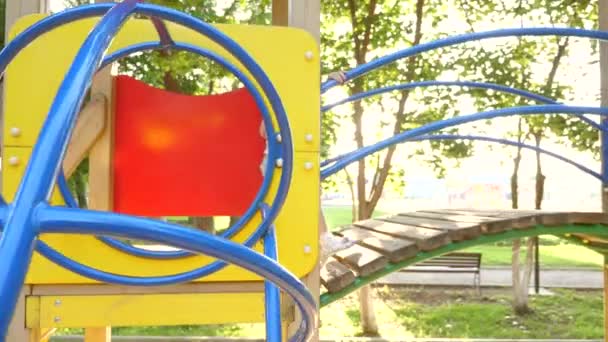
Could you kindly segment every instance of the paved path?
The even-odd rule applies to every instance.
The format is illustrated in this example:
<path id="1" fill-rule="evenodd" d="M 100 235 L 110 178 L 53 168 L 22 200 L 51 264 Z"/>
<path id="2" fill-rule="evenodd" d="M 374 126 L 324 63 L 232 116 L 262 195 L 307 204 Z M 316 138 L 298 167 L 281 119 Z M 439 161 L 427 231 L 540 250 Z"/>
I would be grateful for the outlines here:
<path id="1" fill-rule="evenodd" d="M 592 289 L 599 289 L 603 288 L 603 275 L 601 270 L 585 269 L 546 269 L 540 271 L 540 286 L 547 288 L 569 288 Z M 473 274 L 449 274 L 427 273 L 403 273 L 395 272 L 377 281 L 381 284 L 402 285 L 437 285 L 460 286 L 473 286 Z M 481 273 L 481 287 L 494 287 L 511 286 L 511 268 L 482 268 Z"/>

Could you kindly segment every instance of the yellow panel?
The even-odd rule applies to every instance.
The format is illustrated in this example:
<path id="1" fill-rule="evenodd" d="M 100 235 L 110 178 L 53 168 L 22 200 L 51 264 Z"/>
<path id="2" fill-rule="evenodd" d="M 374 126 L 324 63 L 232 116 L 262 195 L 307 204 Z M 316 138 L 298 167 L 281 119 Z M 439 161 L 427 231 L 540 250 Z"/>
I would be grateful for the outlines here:
<path id="1" fill-rule="evenodd" d="M 318 155 L 314 152 L 299 152 L 295 160 L 293 180 L 288 197 L 276 223 L 280 263 L 301 278 L 305 275 L 316 265 L 318 254 L 318 235 L 314 230 L 318 223 L 319 194 L 318 175 Z M 56 234 L 43 235 L 42 239 L 67 256 L 86 264 L 109 272 L 137 276 L 164 275 L 188 271 L 215 259 L 204 256 L 198 256 L 172 260 L 153 260 L 132 256 L 109 247 L 92 236 L 84 236 Z M 35 252 L 26 282 L 30 284 L 83 283 L 94 283 L 95 281 L 79 276 L 56 265 Z M 15 167 L 6 167 L 2 174 L 7 198 L 11 198 L 21 177 L 30 149 L 10 147 L 5 150 L 6 156 L 19 156 L 21 163 Z M 253 274 L 232 265 L 201 280 L 205 281 L 260 280 L 260 278 Z M 241 243 L 259 224 L 259 218 L 256 218 L 234 238 Z M 308 170 L 304 167 L 307 162 L 313 163 L 313 168 Z M 259 243 L 255 250 L 263 251 Z"/>
<path id="2" fill-rule="evenodd" d="M 295 169 L 290 192 L 276 224 L 277 229 L 280 263 L 300 277 L 306 275 L 315 267 L 318 255 L 319 159 L 319 64 L 318 51 L 314 39 L 304 31 L 288 28 L 275 28 L 256 26 L 218 25 L 218 27 L 242 45 L 268 74 L 279 93 L 289 116 L 295 144 Z M 28 46 L 10 66 L 6 76 L 5 125 L 4 143 L 6 157 L 12 153 L 22 158 L 22 163 L 15 167 L 6 166 L 3 173 L 4 195 L 11 199 L 23 172 L 23 163 L 29 153 L 63 76 L 83 39 L 96 20 L 90 19 L 77 22 L 47 34 Z M 110 272 L 136 276 L 164 275 L 187 271 L 214 260 L 204 256 L 158 261 L 131 256 L 113 249 L 91 236 L 69 236 L 56 234 L 43 236 L 44 240 L 67 256 L 86 264 Z M 35 253 L 27 280 L 29 284 L 78 283 L 94 283 L 57 266 Z M 128 23 L 114 42 L 111 51 L 136 42 L 157 40 L 156 33 L 148 20 L 135 20 Z M 220 52 L 214 44 L 191 30 L 169 25 L 175 40 L 198 45 Z M 223 270 L 208 277 L 203 281 L 257 280 L 257 276 L 233 266 L 229 266 Z M 12 37 L 43 16 L 33 15 L 21 19 L 10 32 Z M 235 237 L 235 241 L 241 242 L 258 226 L 258 217 Z M 8 133 L 12 127 L 20 127 L 22 134 L 15 138 Z M 312 162 L 314 166 L 310 171 L 304 168 L 305 162 Z M 308 51 L 313 51 L 313 58 L 309 60 L 305 56 Z M 313 141 L 308 143 L 304 137 L 313 134 Z M 256 249 L 261 252 L 259 244 Z"/>
<path id="3" fill-rule="evenodd" d="M 84 296 L 52 296 L 28 297 L 26 304 L 26 316 L 34 315 L 39 312 L 39 321 L 27 320 L 27 328 L 57 328 L 103 326 L 140 326 L 163 325 L 206 324 L 251 322 L 259 322 L 264 320 L 264 304 L 263 295 L 251 293 L 227 294 L 217 293 L 199 294 L 100 295 Z"/>
<path id="4" fill-rule="evenodd" d="M 243 47 L 259 64 L 268 75 L 276 88 L 288 113 L 294 137 L 295 149 L 299 151 L 319 151 L 320 109 L 320 81 L 319 52 L 314 38 L 304 30 L 263 26 L 217 25 L 219 29 L 226 33 Z M 7 84 L 6 115 L 4 133 L 4 145 L 15 146 L 32 146 L 57 90 L 80 45 L 93 25 L 99 19 L 89 19 L 73 23 L 48 33 L 26 47 L 8 68 L 6 79 Z M 110 48 L 110 53 L 135 43 L 158 40 L 157 34 L 149 20 L 132 20 L 124 26 Z M 234 63 L 237 62 L 215 44 L 196 32 L 170 23 L 168 27 L 175 41 L 186 42 L 213 50 L 221 54 Z M 11 38 L 44 16 L 36 14 L 19 19 L 9 34 Z M 10 136 L 11 127 L 19 127 L 23 133 L 17 137 Z M 306 134 L 313 134 L 313 142 L 307 142 L 305 138 Z M 312 59 L 306 59 L 307 52 L 312 52 Z M 34 93 L 36 101 L 31 100 Z"/>

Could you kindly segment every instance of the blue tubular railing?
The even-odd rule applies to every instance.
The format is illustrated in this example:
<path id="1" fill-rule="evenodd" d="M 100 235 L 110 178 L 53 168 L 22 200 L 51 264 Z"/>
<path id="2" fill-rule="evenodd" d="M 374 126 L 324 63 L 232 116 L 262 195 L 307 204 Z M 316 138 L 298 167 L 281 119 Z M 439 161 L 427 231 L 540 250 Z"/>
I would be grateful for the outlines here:
<path id="1" fill-rule="evenodd" d="M 440 86 L 449 87 L 465 87 L 483 89 L 489 89 L 519 96 L 547 104 L 560 104 L 559 102 L 539 94 L 520 89 L 492 83 L 465 81 L 420 81 L 395 85 L 381 88 L 374 89 L 356 94 L 328 105 L 322 106 L 321 111 L 325 112 L 341 105 L 397 90 L 404 90 L 422 87 Z M 603 131 L 607 131 L 598 123 L 580 114 L 579 118 L 594 128 Z"/>
<path id="2" fill-rule="evenodd" d="M 280 291 L 274 284 L 267 280 L 264 281 L 265 294 L 265 308 L 266 330 L 266 341 L 273 342 L 282 341 L 281 313 L 280 296 Z M 264 255 L 273 260 L 278 262 L 278 254 L 276 238 L 276 233 L 274 225 L 271 225 L 264 236 Z M 268 209 L 265 204 L 262 208 L 262 215 L 265 216 Z"/>
<path id="3" fill-rule="evenodd" d="M 430 140 L 470 140 L 490 142 L 532 150 L 540 153 L 548 155 L 559 160 L 567 163 L 596 178 L 601 181 L 604 181 L 603 177 L 598 173 L 580 164 L 551 151 L 531 145 L 511 140 L 474 135 L 441 134 L 434 134 L 430 135 L 425 135 L 413 138 L 407 139 L 402 143 L 411 142 L 416 142 Z M 321 167 L 324 167 L 333 163 L 355 152 L 356 151 L 338 156 L 321 162 Z"/>
<path id="4" fill-rule="evenodd" d="M 264 92 L 275 113 L 282 137 L 281 152 L 284 162 L 278 191 L 274 201 L 261 225 L 260 234 L 266 231 L 276 216 L 285 199 L 291 178 L 292 156 L 291 134 L 285 113 L 277 93 L 268 78 L 251 57 L 238 45 L 209 25 L 181 13 L 156 6 L 136 5 L 137 1 L 127 0 L 117 5 L 111 4 L 94 5 L 78 8 L 44 19 L 22 33 L 0 53 L 0 68 L 2 72 L 11 59 L 26 45 L 39 35 L 62 24 L 89 16 L 107 13 L 87 37 L 61 85 L 42 128 L 24 175 L 12 204 L 0 207 L 0 220 L 5 226 L 0 242 L 0 258 L 3 266 L 0 270 L 0 303 L 4 304 L 0 315 L 0 341 L 4 339 L 38 234 L 52 233 L 95 234 L 123 237 L 130 237 L 164 243 L 196 253 L 203 253 L 240 266 L 260 275 L 276 284 L 294 299 L 303 316 L 300 327 L 291 340 L 301 341 L 309 338 L 317 325 L 315 300 L 302 283 L 276 262 L 246 247 L 221 238 L 168 223 L 109 213 L 70 208 L 52 207 L 47 204 L 55 182 L 76 118 L 76 114 L 82 103 L 86 92 L 111 40 L 132 12 L 171 20 L 196 30 L 224 47 L 237 58 L 250 73 Z M 36 246 L 41 253 L 62 266 L 69 268 L 75 265 L 109 280 L 124 281 L 139 285 L 156 285 L 160 278 L 127 277 L 89 268 L 65 257 L 39 240 Z M 187 280 L 176 276 L 161 279 L 174 282 Z"/>
<path id="5" fill-rule="evenodd" d="M 280 148 L 280 153 L 283 163 L 281 175 L 275 199 L 272 203 L 268 215 L 268 220 L 262 223 L 260 229 L 265 231 L 271 222 L 275 219 L 279 212 L 287 195 L 291 179 L 293 164 L 293 149 L 291 133 L 288 120 L 278 94 L 268 78 L 257 64 L 239 45 L 210 25 L 183 13 L 158 6 L 146 4 L 138 4 L 134 13 L 155 17 L 183 25 L 206 36 L 223 47 L 230 53 L 244 66 L 249 69 L 250 74 L 264 92 L 275 115 L 281 137 Z M 81 19 L 105 14 L 114 4 L 110 3 L 103 3 L 77 7 L 45 18 L 21 33 L 5 47 L 0 54 L 0 69 L 3 73 L 8 64 L 20 50 L 40 35 L 62 25 Z M 274 130 L 267 130 L 269 134 L 269 143 L 274 141 L 270 134 Z"/>
<path id="6" fill-rule="evenodd" d="M 274 132 L 271 115 L 261 93 L 242 71 L 218 54 L 190 44 L 178 42 L 172 42 L 172 49 L 191 52 L 199 55 L 218 63 L 236 76 L 250 92 L 262 114 L 267 132 Z M 273 176 L 275 172 L 275 160 L 280 157 L 281 143 L 273 139 L 268 139 L 268 157 L 266 163 L 266 169 L 262 184 L 251 205 L 236 223 L 221 233 L 220 237 L 230 238 L 240 231 L 244 225 L 250 221 L 259 209 L 259 205 L 265 198 L 271 185 Z M 136 247 L 122 241 L 107 237 L 99 237 L 102 241 L 113 247 L 133 255 L 141 257 L 163 259 L 170 259 L 191 256 L 188 251 L 152 251 Z M 144 51 L 163 48 L 162 43 L 154 42 L 146 42 L 124 48 L 107 56 L 102 63 L 101 68 L 131 54 Z M 72 207 L 77 207 L 76 202 L 68 187 L 64 175 L 60 174 L 58 183 L 59 189 L 66 203 Z M 207 275 L 219 269 L 208 267 L 200 273 L 198 277 Z M 260 231 L 264 229 L 262 224 L 254 232 L 252 236 L 260 237 Z M 253 246 L 258 240 L 248 240 L 248 246 Z"/>
<path id="7" fill-rule="evenodd" d="M 4 340 L 31 258 L 38 229 L 33 220 L 37 208 L 49 199 L 63 155 L 67 147 L 70 135 L 76 119 L 77 109 L 82 103 L 86 91 L 106 49 L 114 36 L 135 8 L 138 0 L 126 0 L 113 7 L 93 30 L 83 44 L 57 93 L 57 98 L 62 100 L 54 102 L 39 135 L 38 142 L 34 147 L 24 176 L 19 186 L 13 203 L 10 207 L 3 233 L 0 239 L 0 259 L 3 267 L 0 267 L 0 302 L 3 306 L 3 311 L 0 315 L 0 339 Z"/>
<path id="8" fill-rule="evenodd" d="M 291 340 L 298 341 L 308 339 L 316 325 L 316 306 L 314 298 L 306 288 L 304 284 L 275 261 L 248 248 L 228 240 L 180 226 L 159 221 L 105 212 L 40 205 L 35 210 L 36 224 L 41 228 L 41 233 L 100 234 L 140 239 L 167 244 L 197 253 L 203 253 L 226 261 L 244 268 L 262 276 L 275 284 L 293 298 L 303 315 L 303 319 L 299 330 Z"/>
<path id="9" fill-rule="evenodd" d="M 539 105 L 537 106 L 530 106 L 506 108 L 489 111 L 470 115 L 460 116 L 440 121 L 433 122 L 417 128 L 406 131 L 374 144 L 349 153 L 336 160 L 321 171 L 321 178 L 324 179 L 336 173 L 351 163 L 356 161 L 395 144 L 399 144 L 412 138 L 438 131 L 442 129 L 481 120 L 518 115 L 551 114 L 569 114 L 571 115 L 584 113 L 608 116 L 608 108 L 599 107 L 585 107 L 558 105 Z"/>
<path id="10" fill-rule="evenodd" d="M 473 135 L 440 134 L 435 134 L 433 135 L 425 135 L 418 137 L 409 139 L 406 141 L 410 142 L 430 140 L 470 140 L 490 142 L 513 146 L 531 150 L 547 155 L 569 164 L 594 177 L 601 181 L 605 181 L 599 173 L 592 170 L 563 156 L 545 149 L 511 140 Z"/>
<path id="11" fill-rule="evenodd" d="M 568 36 L 604 40 L 608 40 L 608 32 L 581 29 L 567 28 L 524 28 L 502 29 L 497 30 L 464 34 L 444 38 L 410 47 L 379 58 L 345 72 L 345 80 L 348 81 L 365 74 L 373 70 L 401 59 L 413 56 L 418 54 L 436 49 L 473 41 L 495 38 L 508 37 L 533 36 Z M 331 79 L 323 83 L 320 91 L 324 93 L 333 87 L 339 84 L 336 80 Z"/>

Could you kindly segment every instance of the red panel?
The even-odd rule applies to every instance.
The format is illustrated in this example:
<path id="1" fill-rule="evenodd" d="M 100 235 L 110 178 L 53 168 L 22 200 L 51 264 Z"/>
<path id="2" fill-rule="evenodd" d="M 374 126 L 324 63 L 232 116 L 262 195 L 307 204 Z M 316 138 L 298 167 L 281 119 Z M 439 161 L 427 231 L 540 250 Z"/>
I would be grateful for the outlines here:
<path id="1" fill-rule="evenodd" d="M 182 216 L 240 215 L 249 207 L 262 182 L 262 177 L 259 167 L 263 157 L 264 141 L 259 132 L 261 115 L 251 95 L 244 89 L 219 95 L 203 96 L 189 96 L 173 93 L 152 87 L 126 76 L 118 76 L 116 83 L 116 103 L 114 181 L 114 209 L 119 212 L 145 216 Z"/>

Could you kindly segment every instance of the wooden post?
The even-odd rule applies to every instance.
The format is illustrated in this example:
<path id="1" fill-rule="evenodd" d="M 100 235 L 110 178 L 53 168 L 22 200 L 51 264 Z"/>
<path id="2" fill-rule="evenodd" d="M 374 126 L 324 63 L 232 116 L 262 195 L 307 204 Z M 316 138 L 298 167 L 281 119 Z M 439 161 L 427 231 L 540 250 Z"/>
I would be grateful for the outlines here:
<path id="1" fill-rule="evenodd" d="M 43 336 L 41 329 L 27 329 L 25 325 L 25 298 L 31 291 L 31 286 L 24 286 L 17 304 L 12 321 L 8 331 L 7 341 L 29 341 L 33 339 L 39 339 Z M 5 4 L 5 42 L 6 42 L 10 31 L 15 22 L 21 17 L 29 14 L 42 13 L 46 13 L 48 8 L 48 0 L 7 0 Z M 3 101 L 4 95 L 4 87 L 0 84 L 0 127 L 4 127 L 4 105 Z"/>
<path id="2" fill-rule="evenodd" d="M 320 42 L 320 0 L 272 0 L 272 24 L 278 26 L 286 26 L 297 27 L 305 30 L 315 37 L 318 45 Z M 314 297 L 317 298 L 317 307 L 319 307 L 318 299 L 320 295 L 320 265 L 317 265 L 303 280 Z M 285 339 L 289 336 L 293 335 L 299 326 L 300 314 L 297 313 L 293 322 L 288 323 Z M 321 210 L 320 211 L 319 233 L 327 230 Z M 319 341 L 318 331 L 316 331 L 311 341 Z"/>
<path id="3" fill-rule="evenodd" d="M 114 139 L 114 79 L 110 67 L 100 71 L 95 77 L 91 90 L 92 96 L 96 96 L 105 97 L 107 105 L 105 128 L 90 151 L 89 156 L 89 208 L 99 210 L 110 211 L 113 207 L 113 161 Z M 111 341 L 111 327 L 85 327 L 85 342 L 107 342 Z"/>

